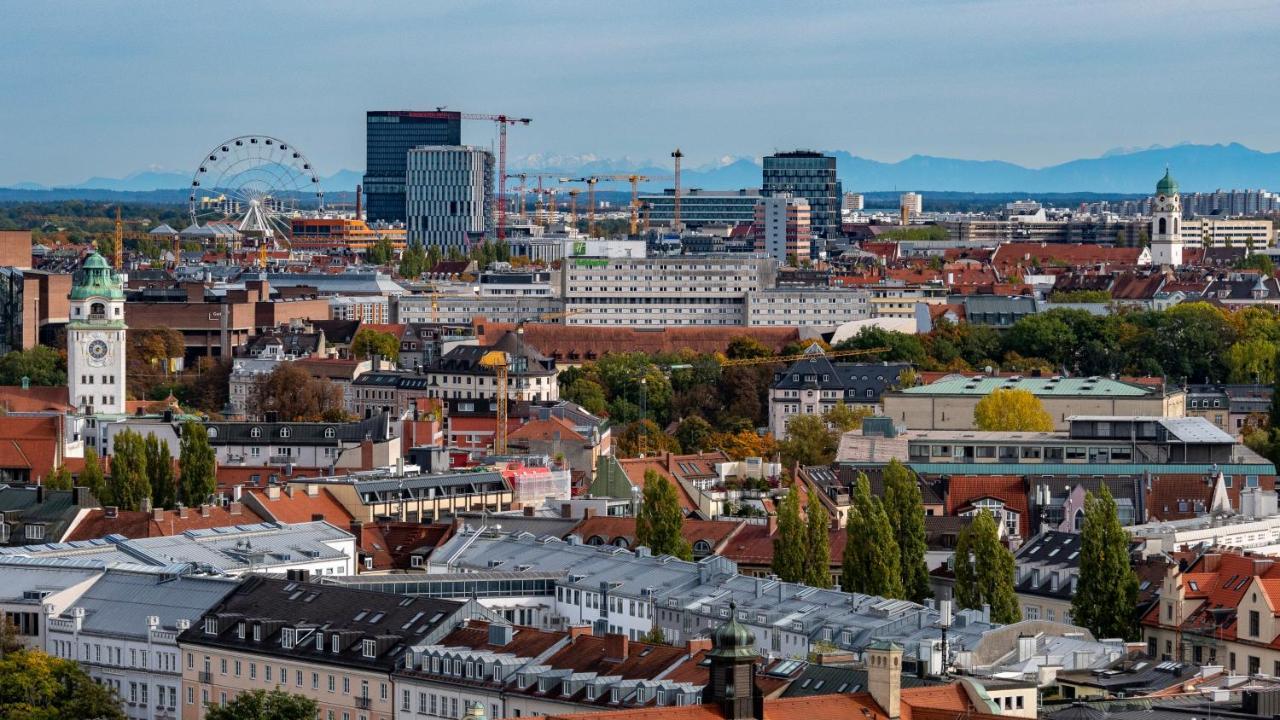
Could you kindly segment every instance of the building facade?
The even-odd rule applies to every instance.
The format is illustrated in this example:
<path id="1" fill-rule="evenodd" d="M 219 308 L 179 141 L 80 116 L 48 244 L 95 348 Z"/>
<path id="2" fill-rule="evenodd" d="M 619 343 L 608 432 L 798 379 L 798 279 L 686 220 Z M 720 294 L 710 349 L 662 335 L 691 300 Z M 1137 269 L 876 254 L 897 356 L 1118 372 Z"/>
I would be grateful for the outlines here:
<path id="1" fill-rule="evenodd" d="M 828 239 L 840 236 L 841 226 L 840 208 L 843 194 L 841 184 L 837 178 L 836 158 L 815 152 L 798 150 L 793 152 L 779 153 L 763 157 L 763 180 L 761 194 L 767 196 L 786 193 L 807 199 L 810 209 L 812 227 L 815 235 Z M 819 247 L 815 245 L 812 249 L 815 253 Z"/>
<path id="2" fill-rule="evenodd" d="M 122 282 L 103 257 L 95 252 L 88 256 L 71 289 L 71 318 L 67 332 L 67 375 L 70 404 L 86 415 L 121 415 L 125 413 L 126 347 L 125 301 Z"/>
<path id="3" fill-rule="evenodd" d="M 1151 241 L 1152 263 L 1159 266 L 1181 266 L 1183 261 L 1182 224 L 1182 213 L 1178 186 L 1168 169 L 1163 178 L 1158 182 L 1152 204 L 1152 216 L 1150 237 Z"/>
<path id="4" fill-rule="evenodd" d="M 366 115 L 366 172 L 363 179 L 363 189 L 366 199 L 365 210 L 369 222 L 393 223 L 406 221 L 406 182 L 407 154 L 413 148 L 423 146 L 456 146 L 461 144 L 461 112 L 369 111 Z"/>
<path id="5" fill-rule="evenodd" d="M 681 224 L 687 228 L 713 224 L 738 225 L 752 222 L 755 214 L 755 207 L 763 195 L 758 189 L 741 189 L 734 191 L 710 191 L 693 188 L 680 191 Z M 675 191 L 668 188 L 663 194 L 641 195 L 639 201 L 648 214 L 650 223 L 669 227 L 674 220 Z"/>
<path id="6" fill-rule="evenodd" d="M 781 265 L 798 266 L 810 258 L 811 223 L 810 212 L 807 200 L 783 193 L 760 200 L 755 209 L 754 226 L 756 252 L 767 254 Z"/>
<path id="7" fill-rule="evenodd" d="M 407 159 L 406 186 L 406 220 L 409 243 L 438 248 L 463 250 L 493 234 L 494 159 L 492 153 L 476 147 L 456 145 L 420 147 L 410 150 Z"/>
<path id="8" fill-rule="evenodd" d="M 750 326 L 807 327 L 832 328 L 850 322 L 869 319 L 871 315 L 870 294 L 862 290 L 807 287 L 783 287 L 752 292 L 747 294 L 746 324 Z"/>

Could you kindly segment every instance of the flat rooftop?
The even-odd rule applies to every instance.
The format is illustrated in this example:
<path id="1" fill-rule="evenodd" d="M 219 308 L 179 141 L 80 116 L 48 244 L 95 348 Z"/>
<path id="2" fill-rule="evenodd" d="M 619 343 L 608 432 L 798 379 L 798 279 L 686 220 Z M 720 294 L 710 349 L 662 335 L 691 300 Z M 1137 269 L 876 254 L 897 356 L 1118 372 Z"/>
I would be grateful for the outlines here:
<path id="1" fill-rule="evenodd" d="M 908 395 L 940 395 L 985 396 L 997 389 L 1020 389 L 1029 391 L 1037 396 L 1092 397 L 1160 397 L 1159 388 L 1099 377 L 994 377 L 983 375 L 964 376 L 957 375 L 945 377 L 933 383 L 904 389 L 899 392 Z"/>

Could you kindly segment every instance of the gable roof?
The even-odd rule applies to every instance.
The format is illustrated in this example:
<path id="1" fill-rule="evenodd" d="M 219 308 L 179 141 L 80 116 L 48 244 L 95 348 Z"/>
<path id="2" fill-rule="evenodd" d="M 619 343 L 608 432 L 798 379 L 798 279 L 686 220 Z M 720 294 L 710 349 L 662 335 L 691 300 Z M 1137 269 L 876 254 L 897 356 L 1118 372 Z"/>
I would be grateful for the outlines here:
<path id="1" fill-rule="evenodd" d="M 946 510 L 948 514 L 954 515 L 971 508 L 974 502 L 984 498 L 991 498 L 1001 501 L 1009 510 L 1019 513 L 1019 528 L 1022 537 L 1028 537 L 1031 529 L 1027 483 L 1022 476 L 998 475 L 958 475 L 951 477 L 947 487 L 946 502 Z"/>
<path id="2" fill-rule="evenodd" d="M 106 510 L 102 508 L 91 509 L 71 529 L 63 542 L 102 538 L 113 534 L 132 539 L 177 535 L 187 531 L 259 523 L 265 519 L 251 509 L 237 503 L 232 508 L 219 505 L 188 508 L 184 510 L 136 511 L 118 511 L 115 517 L 108 517 Z"/>

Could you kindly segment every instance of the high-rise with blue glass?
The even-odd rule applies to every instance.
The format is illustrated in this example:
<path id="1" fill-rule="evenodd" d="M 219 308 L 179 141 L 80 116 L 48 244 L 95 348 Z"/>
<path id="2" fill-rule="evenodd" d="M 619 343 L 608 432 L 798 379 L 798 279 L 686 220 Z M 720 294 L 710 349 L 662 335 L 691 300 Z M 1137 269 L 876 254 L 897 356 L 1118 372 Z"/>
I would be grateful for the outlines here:
<path id="1" fill-rule="evenodd" d="M 369 222 L 403 222 L 407 220 L 406 207 L 406 183 L 407 153 L 413 148 L 423 146 L 456 146 L 461 144 L 461 113 L 446 111 L 368 111 L 366 117 L 367 157 L 363 188 L 366 198 L 366 217 Z"/>
<path id="2" fill-rule="evenodd" d="M 841 236 L 841 221 L 840 208 L 842 189 L 836 173 L 836 158 L 818 152 L 799 150 L 763 157 L 763 169 L 762 194 L 767 196 L 787 194 L 808 200 L 811 226 L 815 236 L 831 240 Z M 815 243 L 811 247 L 815 255 L 823 244 Z"/>

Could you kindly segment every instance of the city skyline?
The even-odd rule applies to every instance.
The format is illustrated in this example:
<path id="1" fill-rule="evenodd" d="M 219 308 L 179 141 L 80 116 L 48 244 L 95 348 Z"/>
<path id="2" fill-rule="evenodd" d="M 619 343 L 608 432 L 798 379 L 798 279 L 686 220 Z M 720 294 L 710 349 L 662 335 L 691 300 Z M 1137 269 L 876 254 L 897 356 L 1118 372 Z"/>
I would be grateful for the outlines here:
<path id="1" fill-rule="evenodd" d="M 364 110 L 444 107 L 472 112 L 505 112 L 534 118 L 511 134 L 512 158 L 549 155 L 660 160 L 678 144 L 694 168 L 730 156 L 757 157 L 797 147 L 844 151 L 889 162 L 917 154 L 1044 166 L 1121 147 L 1238 142 L 1265 152 L 1279 149 L 1259 119 L 1280 111 L 1280 100 L 1259 91 L 1253 66 L 1280 23 L 1280 8 L 1243 0 L 1206 7 L 1187 2 L 1117 6 L 1101 3 L 1044 4 L 996 0 L 960 4 L 922 3 L 907 7 L 735 4 L 735 16 L 711 7 L 655 3 L 649 12 L 618 13 L 614 8 L 568 3 L 524 7 L 503 5 L 251 6 L 231 3 L 206 8 L 113 4 L 53 9 L 0 2 L 21 32 L 0 51 L 6 66 L 0 124 L 13 139 L 0 150 L 0 186 L 23 182 L 68 186 L 92 176 L 118 177 L 146 168 L 189 172 L 205 146 L 246 131 L 279 134 L 304 148 L 325 173 L 362 169 Z M 1173 102 L 1195 88 L 1212 89 L 1213 96 L 1248 98 L 1249 113 L 1223 113 L 1217 103 Z M 488 123 L 465 126 L 463 141 L 488 147 L 495 137 Z"/>

